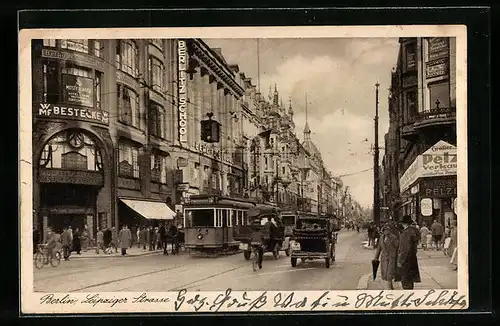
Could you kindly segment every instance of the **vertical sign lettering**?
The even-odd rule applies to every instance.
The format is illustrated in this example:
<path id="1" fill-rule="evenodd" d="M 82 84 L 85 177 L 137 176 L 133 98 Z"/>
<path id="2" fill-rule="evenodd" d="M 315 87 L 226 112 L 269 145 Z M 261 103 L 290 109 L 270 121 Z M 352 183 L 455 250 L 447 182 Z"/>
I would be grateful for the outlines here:
<path id="1" fill-rule="evenodd" d="M 180 39 L 178 42 L 178 96 L 179 100 L 178 107 L 178 126 L 179 142 L 187 142 L 187 101 L 186 86 L 187 80 L 186 76 L 187 64 L 187 52 L 186 41 Z"/>

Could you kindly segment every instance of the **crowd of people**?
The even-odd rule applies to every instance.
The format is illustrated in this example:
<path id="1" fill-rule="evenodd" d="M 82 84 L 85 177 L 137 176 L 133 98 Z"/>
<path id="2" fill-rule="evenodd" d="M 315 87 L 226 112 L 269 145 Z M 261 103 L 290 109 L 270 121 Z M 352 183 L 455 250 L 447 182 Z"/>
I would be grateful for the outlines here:
<path id="1" fill-rule="evenodd" d="M 91 247 L 95 247 L 96 254 L 102 253 L 107 254 L 118 253 L 119 248 L 123 256 L 127 255 L 127 250 L 135 246 L 142 249 L 151 251 L 162 250 L 165 255 L 167 255 L 167 244 L 172 243 L 172 253 L 179 253 L 179 245 L 182 241 L 182 234 L 174 223 L 161 223 L 158 225 L 136 226 L 131 229 L 125 224 L 118 232 L 117 227 L 110 227 L 98 229 L 95 239 L 91 237 L 86 225 L 82 231 L 78 228 L 73 229 L 71 226 L 64 227 L 61 234 L 48 227 L 45 234 L 42 238 L 37 228 L 33 228 L 33 253 L 36 253 L 39 244 L 45 244 L 47 248 L 49 257 L 53 256 L 54 251 L 60 251 L 64 260 L 68 260 L 73 252 L 80 255 Z"/>
<path id="2" fill-rule="evenodd" d="M 369 245 L 376 249 L 374 260 L 379 262 L 381 273 L 381 279 L 385 281 L 388 289 L 393 289 L 393 282 L 401 282 L 403 289 L 414 289 L 414 283 L 421 283 L 417 254 L 419 247 L 423 250 L 436 250 L 445 251 L 445 254 L 451 257 L 450 263 L 454 265 L 454 270 L 457 270 L 457 251 L 458 247 L 457 238 L 457 224 L 456 220 L 452 220 L 449 227 L 444 227 L 438 220 L 434 220 L 430 227 L 425 224 L 421 227 L 408 215 L 405 215 L 399 224 L 391 219 L 386 222 L 379 228 L 373 223 L 368 229 Z"/>

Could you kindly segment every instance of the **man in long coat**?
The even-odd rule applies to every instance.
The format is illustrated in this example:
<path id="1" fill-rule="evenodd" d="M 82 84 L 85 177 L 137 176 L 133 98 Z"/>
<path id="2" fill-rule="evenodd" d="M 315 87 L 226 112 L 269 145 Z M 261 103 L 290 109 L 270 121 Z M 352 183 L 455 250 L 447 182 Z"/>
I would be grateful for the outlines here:
<path id="1" fill-rule="evenodd" d="M 127 254 L 127 250 L 130 246 L 132 235 L 130 230 L 125 224 L 120 231 L 118 236 L 121 248 L 121 253 L 123 257 Z"/>
<path id="2" fill-rule="evenodd" d="M 386 223 L 382 229 L 382 234 L 379 239 L 375 256 L 374 260 L 380 261 L 381 279 L 387 282 L 387 289 L 392 290 L 394 289 L 393 285 L 393 281 L 399 281 L 397 273 L 397 269 L 398 247 L 399 243 L 398 236 L 398 232 L 395 226 L 393 226 L 391 222 Z"/>
<path id="3" fill-rule="evenodd" d="M 414 283 L 421 282 L 417 257 L 417 251 L 419 236 L 418 230 L 412 226 L 413 221 L 409 215 L 404 215 L 401 222 L 404 229 L 399 238 L 398 260 L 397 262 L 403 289 L 414 289 Z"/>
<path id="4" fill-rule="evenodd" d="M 65 260 L 69 260 L 69 257 L 71 253 L 71 245 L 72 241 L 71 239 L 71 235 L 67 227 L 65 227 L 62 234 L 61 235 L 61 239 L 63 252 L 63 256 Z"/>

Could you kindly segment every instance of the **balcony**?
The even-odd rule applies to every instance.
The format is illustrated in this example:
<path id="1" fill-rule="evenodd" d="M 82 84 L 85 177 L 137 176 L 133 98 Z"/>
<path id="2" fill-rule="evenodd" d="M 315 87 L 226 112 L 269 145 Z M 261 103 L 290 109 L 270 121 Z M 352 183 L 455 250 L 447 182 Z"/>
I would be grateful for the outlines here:
<path id="1" fill-rule="evenodd" d="M 416 117 L 415 122 L 413 126 L 416 129 L 420 129 L 429 127 L 433 127 L 452 124 L 456 123 L 456 107 L 451 107 L 449 108 L 438 108 L 431 110 L 425 111 L 421 113 Z"/>

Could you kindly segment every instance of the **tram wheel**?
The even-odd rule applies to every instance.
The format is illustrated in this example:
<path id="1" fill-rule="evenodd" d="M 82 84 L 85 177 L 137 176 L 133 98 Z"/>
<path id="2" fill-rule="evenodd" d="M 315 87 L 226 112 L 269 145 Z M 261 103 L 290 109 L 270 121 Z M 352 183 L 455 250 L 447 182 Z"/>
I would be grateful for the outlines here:
<path id="1" fill-rule="evenodd" d="M 296 267 L 297 265 L 297 258 L 293 257 L 291 259 L 291 265 L 292 267 Z"/>
<path id="2" fill-rule="evenodd" d="M 251 251 L 244 251 L 244 256 L 245 260 L 250 260 L 251 255 Z"/>

